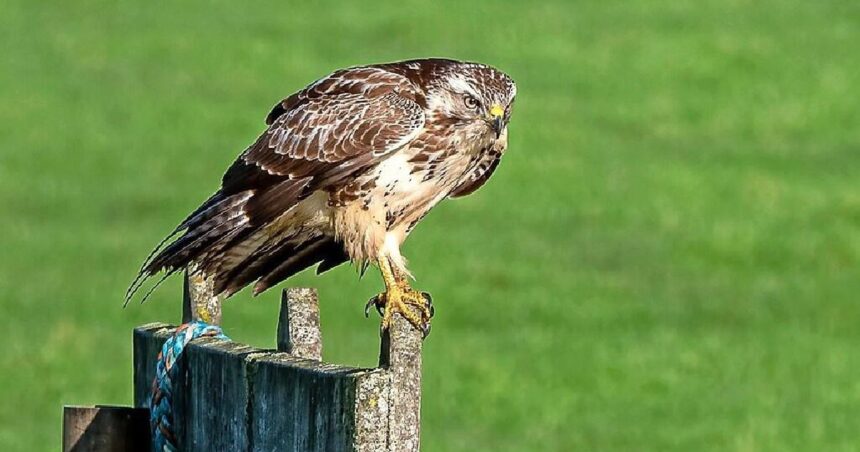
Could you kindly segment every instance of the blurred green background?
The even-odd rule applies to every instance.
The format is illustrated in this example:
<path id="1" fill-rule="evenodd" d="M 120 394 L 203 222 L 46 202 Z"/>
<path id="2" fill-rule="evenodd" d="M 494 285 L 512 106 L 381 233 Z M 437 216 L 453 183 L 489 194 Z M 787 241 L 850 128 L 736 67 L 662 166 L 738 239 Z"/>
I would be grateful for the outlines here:
<path id="1" fill-rule="evenodd" d="M 544 450 L 860 450 L 860 164 L 860 2 L 751 0 L 482 2 L 438 1 L 341 2 L 173 2 L 5 0 L 0 17 L 0 316 L 2 320 L 0 450 L 58 450 L 62 404 L 131 403 L 130 330 L 147 321 L 178 321 L 181 281 L 172 279 L 146 305 L 121 309 L 122 293 L 151 247 L 215 189 L 226 166 L 264 129 L 263 120 L 274 102 L 339 67 L 425 56 L 442 56 L 486 62 L 509 72 L 520 86 L 508 155 L 493 180 L 474 196 L 439 206 L 405 244 L 419 288 L 433 292 L 438 314 L 425 349 L 423 450 L 539 451 Z M 307 271 L 289 284 L 319 287 L 327 360 L 368 367 L 376 362 L 377 320 L 362 317 L 363 302 L 381 288 L 375 271 L 362 280 L 346 265 L 318 279 Z M 225 306 L 225 329 L 235 340 L 272 348 L 278 304 L 276 291 L 254 299 L 245 290 Z"/>

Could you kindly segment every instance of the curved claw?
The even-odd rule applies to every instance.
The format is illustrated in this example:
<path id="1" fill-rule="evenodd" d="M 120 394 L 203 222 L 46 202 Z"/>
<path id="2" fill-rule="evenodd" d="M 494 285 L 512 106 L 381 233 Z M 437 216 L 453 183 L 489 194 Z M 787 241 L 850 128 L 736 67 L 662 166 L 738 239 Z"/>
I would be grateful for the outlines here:
<path id="1" fill-rule="evenodd" d="M 384 314 L 383 307 L 384 304 L 380 302 L 380 295 L 377 295 L 370 298 L 366 304 L 364 310 L 364 314 L 367 319 L 369 316 L 370 307 L 373 306 L 375 307 L 379 315 L 381 316 Z"/>
<path id="2" fill-rule="evenodd" d="M 365 318 L 369 318 L 369 314 L 370 306 L 375 303 L 377 297 L 371 297 L 367 302 L 364 308 L 364 312 Z"/>
<path id="3" fill-rule="evenodd" d="M 430 317 L 432 318 L 435 314 L 435 308 L 432 302 L 432 296 L 427 292 L 422 292 L 424 291 L 420 292 L 421 295 L 424 299 L 428 308 Z M 429 333 L 429 327 L 428 329 L 428 335 Z"/>
<path id="4" fill-rule="evenodd" d="M 422 334 L 422 338 L 425 339 L 429 336 L 431 328 L 431 323 L 429 322 L 425 322 L 422 326 L 421 330 Z"/>

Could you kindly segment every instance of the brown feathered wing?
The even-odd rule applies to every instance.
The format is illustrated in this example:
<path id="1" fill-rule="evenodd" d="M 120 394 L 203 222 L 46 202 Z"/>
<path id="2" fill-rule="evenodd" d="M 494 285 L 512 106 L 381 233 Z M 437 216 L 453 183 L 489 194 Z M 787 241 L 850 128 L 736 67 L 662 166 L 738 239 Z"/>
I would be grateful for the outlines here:
<path id="1" fill-rule="evenodd" d="M 224 175 L 221 188 L 178 226 L 156 249 L 146 261 L 127 294 L 127 300 L 131 298 L 146 278 L 162 271 L 168 276 L 192 263 L 215 279 L 215 292 L 230 295 L 255 280 L 257 293 L 316 263 L 321 263 L 318 271 L 324 271 L 348 260 L 341 245 L 321 231 L 303 231 L 300 236 L 275 237 L 264 228 L 316 190 L 330 190 L 348 182 L 356 175 L 376 165 L 386 155 L 413 140 L 425 123 L 423 110 L 415 101 L 418 89 L 402 76 L 377 68 L 354 68 L 336 72 L 278 103 L 267 118 L 268 128 L 234 163 Z"/>

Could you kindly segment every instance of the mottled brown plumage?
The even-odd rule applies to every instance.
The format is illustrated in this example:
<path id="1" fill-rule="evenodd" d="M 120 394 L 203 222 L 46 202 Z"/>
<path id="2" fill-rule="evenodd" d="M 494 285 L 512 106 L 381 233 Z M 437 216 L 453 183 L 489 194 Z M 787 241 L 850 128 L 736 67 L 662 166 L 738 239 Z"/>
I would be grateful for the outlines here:
<path id="1" fill-rule="evenodd" d="M 214 281 L 215 295 L 227 296 L 254 282 L 257 294 L 303 269 L 319 263 L 318 273 L 350 260 L 364 268 L 369 262 L 391 267 L 392 276 L 402 283 L 408 273 L 398 248 L 417 222 L 442 199 L 467 195 L 481 187 L 494 172 L 507 146 L 507 126 L 517 88 L 508 76 L 488 66 L 441 59 L 424 59 L 343 69 L 330 74 L 275 105 L 267 118 L 268 129 L 228 168 L 219 190 L 180 224 L 151 255 L 128 292 L 131 297 L 145 278 L 164 270 L 166 275 L 187 267 Z"/>

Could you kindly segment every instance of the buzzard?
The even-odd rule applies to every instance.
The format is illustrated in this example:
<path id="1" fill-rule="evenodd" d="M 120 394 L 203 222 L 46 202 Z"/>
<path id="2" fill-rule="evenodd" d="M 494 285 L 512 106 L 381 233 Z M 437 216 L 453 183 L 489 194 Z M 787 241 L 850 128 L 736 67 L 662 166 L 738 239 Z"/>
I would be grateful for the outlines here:
<path id="1" fill-rule="evenodd" d="M 185 268 L 194 281 L 205 281 L 213 299 L 222 300 L 254 282 L 254 295 L 317 263 L 319 274 L 349 260 L 364 271 L 370 263 L 379 266 L 386 290 L 367 303 L 382 313 L 382 329 L 387 328 L 395 311 L 427 334 L 432 310 L 429 294 L 413 290 L 408 281 L 411 276 L 399 248 L 416 225 L 440 201 L 470 194 L 482 186 L 494 172 L 507 147 L 507 128 L 517 88 L 511 77 L 487 65 L 443 59 L 420 59 L 340 69 L 277 103 L 266 118 L 267 130 L 226 170 L 220 189 L 187 217 L 147 258 L 126 296 L 126 303 L 149 277 L 164 271 L 163 278 Z"/>

